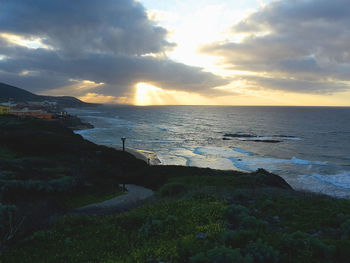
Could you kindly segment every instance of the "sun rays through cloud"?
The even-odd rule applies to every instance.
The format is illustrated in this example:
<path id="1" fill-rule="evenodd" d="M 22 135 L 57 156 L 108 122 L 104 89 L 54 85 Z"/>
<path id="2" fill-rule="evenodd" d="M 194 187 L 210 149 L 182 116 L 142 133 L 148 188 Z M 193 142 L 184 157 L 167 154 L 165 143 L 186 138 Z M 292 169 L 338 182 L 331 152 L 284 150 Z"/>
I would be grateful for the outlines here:
<path id="1" fill-rule="evenodd" d="M 348 0 L 298 0 L 294 1 L 278 0 L 216 1 L 212 0 L 164 1 L 148 0 L 98 1 L 94 0 L 74 1 L 67 0 L 47 1 L 12 0 L 2 4 L 0 12 L 0 80 L 5 83 L 25 88 L 32 92 L 44 95 L 64 95 L 85 98 L 89 100 L 139 105 L 243 105 L 289 105 L 350 106 L 350 57 L 349 49 L 350 5 L 344 4 Z"/>
<path id="2" fill-rule="evenodd" d="M 151 84 L 143 82 L 135 84 L 135 91 L 134 104 L 137 106 L 165 105 L 214 105 L 218 103 L 210 98 L 207 98 L 199 94 L 181 91 L 173 90 L 168 90 L 161 88 L 155 86 Z"/>

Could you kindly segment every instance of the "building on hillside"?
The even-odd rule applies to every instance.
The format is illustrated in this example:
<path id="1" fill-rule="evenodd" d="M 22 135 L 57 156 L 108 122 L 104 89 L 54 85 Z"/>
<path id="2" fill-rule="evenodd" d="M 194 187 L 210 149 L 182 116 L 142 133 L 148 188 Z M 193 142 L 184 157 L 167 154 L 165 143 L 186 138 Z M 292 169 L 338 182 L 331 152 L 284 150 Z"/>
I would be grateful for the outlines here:
<path id="1" fill-rule="evenodd" d="M 6 106 L 0 105 L 0 115 L 9 114 L 10 112 L 10 107 Z"/>
<path id="2" fill-rule="evenodd" d="M 1 102 L 0 105 L 5 106 L 7 106 L 11 108 L 17 106 L 17 103 L 11 100 L 7 101 L 9 102 Z"/>
<path id="3" fill-rule="evenodd" d="M 45 112 L 41 110 L 29 110 L 25 108 L 21 110 L 11 110 L 10 114 L 18 116 L 25 116 L 38 118 L 43 119 L 52 119 L 52 114 L 50 113 Z"/>

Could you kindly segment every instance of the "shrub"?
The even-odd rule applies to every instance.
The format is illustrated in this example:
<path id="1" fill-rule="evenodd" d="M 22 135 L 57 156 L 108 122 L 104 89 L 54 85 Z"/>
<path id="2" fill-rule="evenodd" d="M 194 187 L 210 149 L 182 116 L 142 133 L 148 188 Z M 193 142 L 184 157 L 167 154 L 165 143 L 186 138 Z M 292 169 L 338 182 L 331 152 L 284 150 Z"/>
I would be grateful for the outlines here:
<path id="1" fill-rule="evenodd" d="M 24 219 L 19 217 L 18 211 L 16 206 L 14 205 L 4 205 L 0 203 L 0 238 L 1 236 L 0 243 L 0 248 L 8 242 L 13 239 L 22 225 Z"/>
<path id="2" fill-rule="evenodd" d="M 10 202 L 14 202 L 20 200 L 27 200 L 33 198 L 42 198 L 44 194 L 68 192 L 74 187 L 75 183 L 74 179 L 67 176 L 56 179 L 53 179 L 47 182 L 42 180 L 0 180 L 1 194 L 2 194 L 1 198 L 5 201 Z"/>
<path id="3" fill-rule="evenodd" d="M 273 201 L 269 199 L 265 199 L 262 203 L 262 208 L 264 209 L 268 209 L 273 207 L 274 203 Z"/>
<path id="4" fill-rule="evenodd" d="M 251 216 L 246 216 L 242 217 L 239 225 L 240 227 L 250 229 L 259 230 L 257 231 L 265 230 L 267 226 L 267 224 L 265 221 L 255 218 L 257 217 Z"/>
<path id="5" fill-rule="evenodd" d="M 186 191 L 186 187 L 184 184 L 180 183 L 170 183 L 165 185 L 160 188 L 159 192 L 162 197 L 166 197 L 175 196 L 179 194 L 183 193 Z"/>
<path id="6" fill-rule="evenodd" d="M 341 229 L 343 236 L 344 239 L 349 239 L 350 237 L 350 219 L 347 220 L 343 223 L 341 225 Z"/>
<path id="7" fill-rule="evenodd" d="M 233 196 L 232 196 L 234 199 L 242 201 L 248 199 L 249 196 L 246 190 L 240 189 L 238 189 L 233 192 Z"/>
<path id="8" fill-rule="evenodd" d="M 49 189 L 50 187 L 53 191 L 58 193 L 63 192 L 68 192 L 72 190 L 76 183 L 74 179 L 74 178 L 66 176 L 56 179 L 50 180 L 48 183 Z M 49 192 L 48 189 L 47 192 Z"/>
<path id="9" fill-rule="evenodd" d="M 344 240 L 339 240 L 339 242 L 337 242 L 337 244 L 335 252 L 335 258 L 334 262 L 348 262 L 348 261 L 350 257 L 350 249 L 349 251 L 350 245 L 350 240 L 346 239 L 348 240 L 342 239 Z"/>
<path id="10" fill-rule="evenodd" d="M 256 233 L 252 231 L 246 230 L 242 230 L 234 231 L 230 230 L 225 232 L 221 235 L 222 241 L 225 245 L 234 248 L 243 248 L 251 241 L 256 239 Z"/>
<path id="11" fill-rule="evenodd" d="M 259 263 L 271 263 L 278 262 L 279 256 L 279 252 L 275 250 L 270 246 L 262 242 L 260 238 L 255 242 L 249 242 L 245 249 L 245 253 L 251 255 L 254 260 L 254 262 Z"/>
<path id="12" fill-rule="evenodd" d="M 223 214 L 224 218 L 226 218 L 229 222 L 234 224 L 237 225 L 242 217 L 247 216 L 248 214 L 248 210 L 246 207 L 239 205 L 232 205 L 224 209 Z"/>
<path id="13" fill-rule="evenodd" d="M 229 263 L 233 262 L 238 263 L 252 263 L 253 261 L 251 257 L 249 255 L 245 257 L 241 255 L 240 249 L 233 249 L 225 247 L 217 247 L 210 250 L 205 253 L 202 252 L 197 254 L 194 256 L 190 257 L 189 262 L 194 263 Z"/>
<path id="14" fill-rule="evenodd" d="M 0 158 L 10 159 L 14 159 L 17 158 L 17 154 L 9 149 L 2 146 L 1 148 L 0 146 Z"/>
<path id="15" fill-rule="evenodd" d="M 163 222 L 160 220 L 153 217 L 148 217 L 150 218 L 147 218 L 145 223 L 143 224 L 139 230 L 140 233 L 145 236 L 148 237 L 152 236 L 160 232 L 163 228 Z"/>
<path id="16" fill-rule="evenodd" d="M 83 214 L 79 215 L 77 214 L 73 214 L 75 215 L 65 216 L 60 218 L 56 223 L 56 227 L 61 230 L 67 227 L 75 228 L 80 227 L 85 227 L 83 226 L 91 223 L 95 221 L 94 217 Z"/>
<path id="17" fill-rule="evenodd" d="M 190 256 L 189 262 L 192 263 L 208 263 L 208 260 L 206 255 L 202 252 L 200 253 L 199 253 L 191 257 Z"/>
<path id="18" fill-rule="evenodd" d="M 318 258 L 331 259 L 334 253 L 335 249 L 335 247 L 333 246 L 329 246 L 324 243 L 320 240 L 316 238 L 312 238 L 309 240 L 311 249 L 313 253 L 314 257 Z"/>
<path id="19" fill-rule="evenodd" d="M 27 240 L 32 241 L 44 241 L 51 240 L 49 239 L 53 236 L 52 231 L 47 231 L 44 230 L 36 232 L 34 234 L 27 238 Z"/>
<path id="20" fill-rule="evenodd" d="M 301 250 L 309 248 L 309 243 L 308 241 L 309 235 L 300 231 L 298 231 L 291 234 L 288 234 L 284 235 L 282 245 L 283 243 L 285 247 L 289 249 L 297 251 L 297 250 Z"/>
<path id="21" fill-rule="evenodd" d="M 290 258 L 297 257 L 294 259 L 298 259 L 302 262 L 308 262 L 308 259 L 314 258 L 323 259 L 328 259 L 332 257 L 334 252 L 334 246 L 329 246 L 325 244 L 320 240 L 300 231 L 298 231 L 291 234 L 287 234 L 283 236 L 282 243 L 282 248 L 281 252 L 286 252 Z"/>
<path id="22" fill-rule="evenodd" d="M 204 200 L 208 202 L 216 202 L 218 199 L 216 195 L 214 194 L 212 194 L 202 190 L 198 190 L 198 191 L 191 192 L 189 197 L 196 200 L 204 201 Z"/>

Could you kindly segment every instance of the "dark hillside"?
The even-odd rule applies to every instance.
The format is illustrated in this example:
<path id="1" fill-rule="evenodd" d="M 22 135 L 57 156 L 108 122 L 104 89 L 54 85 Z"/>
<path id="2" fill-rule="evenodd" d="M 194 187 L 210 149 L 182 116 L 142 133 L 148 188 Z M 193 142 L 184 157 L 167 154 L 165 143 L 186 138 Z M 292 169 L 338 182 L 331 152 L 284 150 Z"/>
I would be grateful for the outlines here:
<path id="1" fill-rule="evenodd" d="M 119 178 L 127 174 L 131 176 L 138 174 L 146 167 L 145 163 L 131 155 L 107 147 L 96 145 L 75 134 L 69 129 L 57 122 L 45 121 L 38 119 L 27 118 L 23 119 L 13 116 L 0 116 L 0 224 L 10 223 L 6 221 L 18 217 L 18 221 L 11 223 L 17 225 L 25 218 L 21 228 L 24 234 L 31 229 L 42 228 L 53 214 L 65 212 L 67 200 L 74 199 L 80 196 L 93 194 L 100 195 L 115 193 L 119 191 Z M 6 235 L 8 228 L 2 229 L 0 226 L 0 236 Z M 0 248 L 3 241 L 0 237 Z"/>
<path id="2" fill-rule="evenodd" d="M 40 101 L 41 97 L 25 90 L 3 83 L 0 83 L 0 102 L 6 102 L 10 99 L 12 99 L 19 102 L 32 101 Z"/>
<path id="3" fill-rule="evenodd" d="M 40 102 L 45 101 L 54 102 L 58 103 L 61 107 L 86 107 L 92 105 L 97 105 L 95 104 L 86 103 L 74 97 L 66 96 L 59 97 L 49 96 L 42 96 L 34 94 L 23 89 L 12 86 L 4 83 L 0 83 L 0 102 L 6 102 L 10 100 L 17 102 Z"/>

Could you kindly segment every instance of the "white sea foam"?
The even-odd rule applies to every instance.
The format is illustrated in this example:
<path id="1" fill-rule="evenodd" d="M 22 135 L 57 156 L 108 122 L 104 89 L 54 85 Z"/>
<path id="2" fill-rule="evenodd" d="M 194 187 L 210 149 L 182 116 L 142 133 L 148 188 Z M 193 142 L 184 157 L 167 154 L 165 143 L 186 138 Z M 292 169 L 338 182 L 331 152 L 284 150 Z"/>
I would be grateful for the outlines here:
<path id="1" fill-rule="evenodd" d="M 158 158 L 161 162 L 161 164 L 166 165 L 179 165 L 186 166 L 187 160 L 186 158 L 179 156 L 175 156 L 167 154 L 157 153 Z"/>
<path id="2" fill-rule="evenodd" d="M 115 118 L 107 117 L 98 116 L 88 115 L 83 115 L 81 116 L 80 117 L 80 118 L 85 119 L 100 120 L 104 121 L 108 123 L 115 124 L 117 122 L 119 123 L 121 121 L 118 116 L 114 117 Z"/>
<path id="3" fill-rule="evenodd" d="M 290 160 L 274 158 L 254 157 L 250 158 L 242 158 L 244 159 L 230 158 L 230 159 L 234 164 L 237 168 L 242 169 L 248 171 L 254 171 L 260 168 L 263 168 L 269 171 L 274 171 L 278 165 L 286 165 L 290 164 Z"/>
<path id="4" fill-rule="evenodd" d="M 246 153 L 239 152 L 232 149 L 219 147 L 196 147 L 193 152 L 195 154 L 206 156 L 213 156 L 222 158 L 241 157 L 246 155 Z"/>
<path id="5" fill-rule="evenodd" d="M 108 130 L 108 128 L 92 128 L 92 129 L 76 130 L 74 130 L 74 133 L 77 134 L 84 136 L 88 134 L 93 134 L 97 132 L 97 131 Z"/>
<path id="6" fill-rule="evenodd" d="M 255 137 L 240 137 L 239 140 L 246 141 L 263 141 L 267 140 L 280 141 L 287 141 L 285 140 L 298 141 L 302 139 L 297 137 L 279 136 L 257 136 Z"/>
<path id="7" fill-rule="evenodd" d="M 194 166 L 198 167 L 215 169 L 226 170 L 234 170 L 235 168 L 233 164 L 229 159 L 225 158 L 216 158 L 212 157 L 212 158 L 204 156 L 198 155 L 197 156 L 193 156 L 188 158 L 187 166 Z"/>
<path id="8" fill-rule="evenodd" d="M 273 137 L 276 138 L 280 138 L 284 140 L 288 140 L 297 141 L 303 140 L 301 138 L 295 137 Z"/>
<path id="9" fill-rule="evenodd" d="M 284 159 L 268 157 L 260 157 L 246 150 L 238 148 L 228 149 L 230 148 L 212 147 L 196 147 L 192 149 L 178 148 L 169 153 L 173 155 L 187 160 L 186 165 L 204 167 L 208 167 L 225 170 L 228 169 L 237 169 L 247 171 L 254 171 L 260 168 L 273 172 L 278 170 L 289 169 L 293 167 L 307 165 L 327 165 L 327 162 L 313 161 L 299 159 L 294 157 L 290 159 Z"/>
<path id="10" fill-rule="evenodd" d="M 252 114 L 244 109 L 239 110 L 245 114 L 237 114 L 235 118 L 227 119 L 225 114 L 213 117 L 212 112 L 208 110 L 198 112 L 193 108 L 189 108 L 165 109 L 149 109 L 141 113 L 133 108 L 101 108 L 75 111 L 83 119 L 90 122 L 98 128 L 75 132 L 96 143 L 104 143 L 110 141 L 120 145 L 120 136 L 127 136 L 127 146 L 132 146 L 139 149 L 143 148 L 157 152 L 163 164 L 195 165 L 201 167 L 209 167 L 217 169 L 239 169 L 247 171 L 254 171 L 259 168 L 263 168 L 287 178 L 301 189 L 310 190 L 340 196 L 350 193 L 350 189 L 344 187 L 343 181 L 349 180 L 343 173 L 334 171 L 346 171 L 350 168 L 332 163 L 349 163 L 346 157 L 348 141 L 343 130 L 324 136 L 316 133 L 314 138 L 308 138 L 309 143 L 297 145 L 299 140 L 306 138 L 309 131 L 317 131 L 319 126 L 312 124 L 308 127 L 295 127 L 296 121 L 293 125 L 281 126 L 274 126 L 269 123 L 275 123 L 273 116 L 266 114 L 267 122 L 258 116 L 254 119 L 254 123 L 258 130 L 251 129 L 252 125 L 246 121 L 245 113 Z M 223 131 L 237 132 L 232 131 L 233 127 L 242 133 L 237 133 L 238 137 L 232 136 L 229 142 L 222 142 Z M 283 143 L 273 145 L 244 142 L 239 140 L 271 140 L 280 141 Z M 333 151 L 329 159 L 330 163 L 324 162 L 326 156 L 320 157 L 320 145 L 325 152 L 329 149 Z M 303 152 L 308 152 L 310 160 L 299 159 L 292 156 L 298 156 Z M 325 126 L 331 133 L 334 129 L 328 124 L 333 118 L 328 118 Z M 303 116 L 288 113 L 285 117 L 291 116 L 296 117 L 293 121 Z M 227 113 L 231 113 L 231 109 L 228 109 Z M 298 178 L 300 174 L 306 176 Z M 308 129 L 306 134 L 303 128 Z M 331 149 L 340 149 L 335 152 Z M 346 119 L 342 120 L 346 125 Z"/>
<path id="11" fill-rule="evenodd" d="M 233 148 L 234 151 L 245 154 L 249 156 L 251 156 L 255 154 L 246 150 L 235 147 L 236 148 Z"/>
<path id="12" fill-rule="evenodd" d="M 253 170 L 246 166 L 242 161 L 242 159 L 233 158 L 229 158 L 229 159 L 237 169 L 250 172 L 253 171 Z"/>
<path id="13" fill-rule="evenodd" d="M 291 162 L 295 164 L 302 165 L 327 165 L 328 163 L 329 162 L 315 161 L 311 161 L 307 160 L 299 159 L 295 157 L 293 157 L 292 159 L 291 157 Z"/>
<path id="14" fill-rule="evenodd" d="M 327 175 L 313 174 L 312 176 L 317 179 L 322 181 L 336 186 L 339 187 L 347 189 L 350 189 L 350 171 L 343 171 L 343 172 L 336 174 L 331 175 Z"/>
<path id="15" fill-rule="evenodd" d="M 350 171 L 343 171 L 336 174 L 328 175 L 322 174 L 324 175 L 318 174 L 308 175 L 288 176 L 284 178 L 294 189 L 324 194 L 340 198 L 350 198 Z"/>

